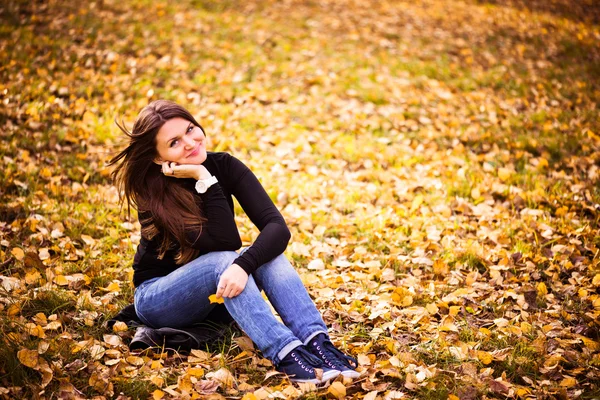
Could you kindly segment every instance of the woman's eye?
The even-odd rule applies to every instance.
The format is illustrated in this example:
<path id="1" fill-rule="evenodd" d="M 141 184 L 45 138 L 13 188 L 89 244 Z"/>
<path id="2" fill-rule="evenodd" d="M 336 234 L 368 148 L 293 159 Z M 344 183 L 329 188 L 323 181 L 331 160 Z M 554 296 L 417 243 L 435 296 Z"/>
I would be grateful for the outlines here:
<path id="1" fill-rule="evenodd" d="M 170 143 L 170 147 L 171 147 L 175 146 L 178 142 L 178 140 L 174 140 Z"/>
<path id="2" fill-rule="evenodd" d="M 192 131 L 194 127 L 192 126 L 193 125 L 189 126 L 187 131 L 188 133 Z"/>

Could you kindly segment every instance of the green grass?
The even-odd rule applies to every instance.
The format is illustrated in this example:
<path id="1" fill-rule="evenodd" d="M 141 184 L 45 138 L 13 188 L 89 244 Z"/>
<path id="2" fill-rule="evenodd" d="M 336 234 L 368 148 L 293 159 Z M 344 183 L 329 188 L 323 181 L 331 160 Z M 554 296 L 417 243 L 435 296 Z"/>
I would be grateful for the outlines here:
<path id="1" fill-rule="evenodd" d="M 52 290 L 48 290 L 40 291 L 34 298 L 26 300 L 21 306 L 21 315 L 25 317 L 31 317 L 39 313 L 43 313 L 47 316 L 60 312 L 61 313 L 70 312 L 76 310 L 76 301 L 71 293 L 61 289 L 54 289 Z"/>

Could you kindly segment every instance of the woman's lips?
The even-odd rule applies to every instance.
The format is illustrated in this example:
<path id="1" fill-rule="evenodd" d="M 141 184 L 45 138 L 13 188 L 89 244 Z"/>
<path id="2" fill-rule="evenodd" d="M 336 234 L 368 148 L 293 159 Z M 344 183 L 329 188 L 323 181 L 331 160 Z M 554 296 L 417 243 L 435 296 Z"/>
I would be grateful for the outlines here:
<path id="1" fill-rule="evenodd" d="M 193 151 L 187 156 L 185 157 L 187 158 L 198 155 L 199 151 L 199 147 L 201 146 L 197 145 L 196 149 Z"/>

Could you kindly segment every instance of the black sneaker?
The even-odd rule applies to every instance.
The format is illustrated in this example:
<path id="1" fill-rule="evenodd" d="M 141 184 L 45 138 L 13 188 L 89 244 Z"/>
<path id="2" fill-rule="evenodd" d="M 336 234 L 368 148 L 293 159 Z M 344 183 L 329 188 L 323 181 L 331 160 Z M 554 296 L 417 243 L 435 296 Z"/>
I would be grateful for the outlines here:
<path id="1" fill-rule="evenodd" d="M 361 374 L 354 370 L 358 365 L 357 360 L 352 357 L 346 355 L 336 348 L 324 333 L 321 333 L 312 338 L 307 347 L 314 355 L 318 357 L 330 368 L 340 371 L 342 376 L 349 378 L 357 378 Z"/>
<path id="2" fill-rule="evenodd" d="M 318 358 L 310 353 L 305 346 L 302 345 L 295 348 L 282 359 L 276 368 L 280 372 L 287 374 L 290 380 L 296 382 L 307 382 L 317 384 L 323 383 L 338 376 L 340 371 L 329 368 Z"/>

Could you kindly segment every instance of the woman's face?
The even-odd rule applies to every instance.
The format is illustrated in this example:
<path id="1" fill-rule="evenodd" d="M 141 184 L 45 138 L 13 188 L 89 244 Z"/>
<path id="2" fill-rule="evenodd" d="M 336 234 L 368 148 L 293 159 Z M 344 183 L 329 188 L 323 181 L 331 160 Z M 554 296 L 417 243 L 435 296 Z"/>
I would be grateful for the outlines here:
<path id="1" fill-rule="evenodd" d="M 200 128 L 189 121 L 179 117 L 175 117 L 165 122 L 158 132 L 156 138 L 156 148 L 159 156 L 154 161 L 159 164 L 165 161 L 174 162 L 178 164 L 193 164 L 198 165 L 203 163 L 207 159 L 206 146 L 206 139 L 204 134 Z"/>

